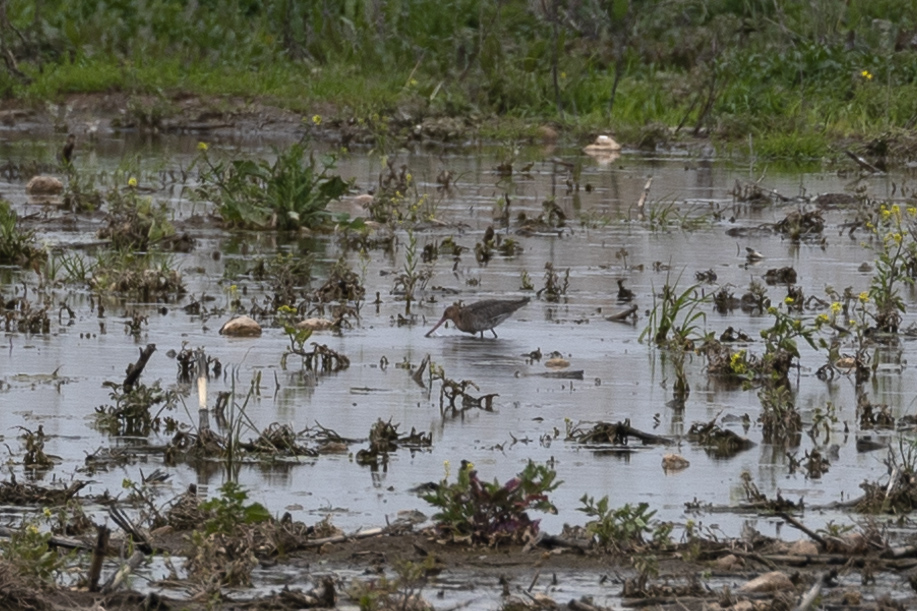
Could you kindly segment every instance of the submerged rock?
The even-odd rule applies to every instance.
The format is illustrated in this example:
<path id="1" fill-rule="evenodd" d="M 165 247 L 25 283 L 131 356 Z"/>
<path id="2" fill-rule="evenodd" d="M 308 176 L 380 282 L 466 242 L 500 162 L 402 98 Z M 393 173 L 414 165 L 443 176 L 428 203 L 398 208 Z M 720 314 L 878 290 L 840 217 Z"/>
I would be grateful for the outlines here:
<path id="1" fill-rule="evenodd" d="M 252 318 L 243 315 L 234 318 L 226 322 L 221 328 L 219 334 L 234 337 L 256 337 L 261 335 L 262 331 L 261 326 Z"/>
<path id="2" fill-rule="evenodd" d="M 312 317 L 301 321 L 296 324 L 296 329 L 310 329 L 314 331 L 325 330 L 332 328 L 334 325 L 333 321 L 323 318 L 316 318 Z"/>
<path id="3" fill-rule="evenodd" d="M 616 142 L 613 138 L 607 135 L 599 135 L 594 142 L 588 145 L 583 149 L 587 154 L 594 153 L 608 153 L 618 151 L 622 148 L 620 144 Z"/>
<path id="4" fill-rule="evenodd" d="M 665 472 L 683 470 L 690 466 L 690 462 L 682 456 L 672 453 L 663 455 L 662 466 Z"/>

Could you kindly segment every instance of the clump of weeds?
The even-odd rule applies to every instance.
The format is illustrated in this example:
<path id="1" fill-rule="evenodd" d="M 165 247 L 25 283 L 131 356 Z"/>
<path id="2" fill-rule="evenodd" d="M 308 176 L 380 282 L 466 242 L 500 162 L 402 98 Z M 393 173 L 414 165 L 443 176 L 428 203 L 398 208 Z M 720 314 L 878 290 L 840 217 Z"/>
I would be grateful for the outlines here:
<path id="1" fill-rule="evenodd" d="M 181 272 L 175 266 L 173 259 L 169 256 L 153 253 L 144 254 L 126 251 L 108 251 L 101 253 L 92 269 L 92 274 L 88 281 L 90 289 L 102 295 L 115 293 L 132 295 L 147 301 L 155 301 L 183 296 L 186 291 Z"/>
<path id="2" fill-rule="evenodd" d="M 271 294 L 270 301 L 271 307 L 275 311 L 284 306 L 295 307 L 299 300 L 309 298 L 309 288 L 312 276 L 313 257 L 297 255 L 292 253 L 279 253 L 271 258 L 259 258 L 249 272 L 255 280 L 265 282 L 268 286 Z"/>
<path id="3" fill-rule="evenodd" d="M 897 448 L 889 448 L 885 463 L 889 476 L 887 482 L 873 482 L 865 481 L 859 486 L 865 492 L 856 505 L 856 510 L 862 513 L 884 513 L 899 515 L 910 513 L 917 507 L 917 445 L 912 441 L 899 437 Z"/>
<path id="4" fill-rule="evenodd" d="M 716 458 L 727 458 L 754 447 L 755 443 L 743 437 L 733 431 L 720 427 L 714 417 L 711 421 L 692 424 L 687 435 L 688 440 L 702 446 Z"/>
<path id="5" fill-rule="evenodd" d="M 544 296 L 545 300 L 551 302 L 556 302 L 561 300 L 561 298 L 565 297 L 569 286 L 570 269 L 568 267 L 562 278 L 555 270 L 552 262 L 546 262 L 545 266 L 544 281 L 544 286 L 535 293 L 539 297 Z"/>
<path id="6" fill-rule="evenodd" d="M 345 305 L 351 305 L 358 313 L 365 298 L 366 291 L 361 278 L 347 263 L 342 257 L 332 267 L 328 278 L 322 286 L 315 290 L 312 296 L 312 302 L 316 304 L 319 313 L 323 314 L 326 305 L 334 303 Z"/>
<path id="7" fill-rule="evenodd" d="M 110 394 L 113 404 L 97 407 L 94 416 L 94 427 L 113 436 L 130 436 L 145 437 L 160 430 L 173 431 L 177 425 L 173 419 L 163 416 L 164 412 L 171 411 L 177 406 L 179 396 L 173 391 L 162 389 L 157 380 L 150 387 L 139 382 L 126 392 L 119 384 L 105 383 L 113 390 Z"/>
<path id="8" fill-rule="evenodd" d="M 17 215 L 6 200 L 0 199 L 0 265 L 5 264 L 19 265 L 25 267 L 38 265 L 46 259 L 47 253 L 35 245 L 35 232 L 29 229 L 25 229 L 20 226 Z"/>
<path id="9" fill-rule="evenodd" d="M 403 296 L 406 305 L 405 313 L 410 315 L 410 307 L 412 302 L 417 300 L 417 293 L 424 289 L 432 276 L 432 267 L 428 265 L 421 268 L 421 258 L 418 252 L 416 235 L 410 227 L 407 232 L 408 240 L 405 246 L 405 258 L 401 273 L 395 277 L 393 292 Z"/>
<path id="10" fill-rule="evenodd" d="M 389 453 L 397 450 L 401 447 L 408 447 L 414 449 L 432 447 L 432 434 L 419 432 L 412 428 L 411 432 L 406 434 L 399 434 L 398 429 L 399 425 L 379 418 L 370 429 L 369 438 L 369 447 L 358 451 L 356 455 L 357 464 L 373 466 L 387 463 Z"/>
<path id="11" fill-rule="evenodd" d="M 799 445 L 803 425 L 801 415 L 796 407 L 792 393 L 786 386 L 776 386 L 762 388 L 758 395 L 761 403 L 762 411 L 758 419 L 762 426 L 762 434 L 764 442 L 782 446 L 795 447 Z"/>
<path id="12" fill-rule="evenodd" d="M 553 198 L 544 201 L 542 205 L 543 212 L 537 217 L 533 219 L 528 218 L 524 212 L 520 212 L 517 219 L 520 226 L 517 230 L 517 234 L 528 236 L 543 233 L 557 234 L 561 233 L 566 226 L 567 216 Z"/>
<path id="13" fill-rule="evenodd" d="M 289 230 L 330 228 L 332 224 L 331 214 L 326 210 L 329 203 L 347 193 L 351 185 L 334 172 L 335 158 L 328 156 L 319 161 L 313 152 L 307 150 L 306 142 L 299 142 L 284 150 L 275 150 L 276 157 L 273 163 L 263 159 L 214 160 L 206 143 L 201 143 L 195 165 L 200 168 L 200 186 L 197 191 L 202 200 L 214 202 L 220 215 L 228 226 L 241 228 Z"/>
<path id="14" fill-rule="evenodd" d="M 463 461 L 454 483 L 449 483 L 449 467 L 447 462 L 445 476 L 435 491 L 425 494 L 422 498 L 439 510 L 432 516 L 441 535 L 455 542 L 468 542 L 493 546 L 503 543 L 518 543 L 527 541 L 537 534 L 539 521 L 530 519 L 528 510 L 556 513 L 556 507 L 549 501 L 548 494 L 556 489 L 562 482 L 556 481 L 556 472 L 546 465 L 540 465 L 530 461 L 521 473 L 502 485 L 496 480 L 492 483 L 481 481 L 473 465 Z"/>
<path id="15" fill-rule="evenodd" d="M 308 328 L 298 328 L 288 322 L 284 324 L 284 329 L 290 342 L 289 346 L 281 358 L 281 368 L 286 368 L 287 360 L 290 355 L 300 356 L 303 369 L 316 373 L 320 372 L 325 373 L 337 372 L 346 369 L 351 365 L 348 357 L 330 348 L 326 345 L 312 342 L 313 349 L 310 351 L 305 348 L 306 343 L 312 335 L 312 330 Z"/>
<path id="16" fill-rule="evenodd" d="M 155 203 L 152 197 L 141 196 L 137 193 L 136 180 L 132 178 L 126 191 L 112 190 L 109 195 L 109 210 L 106 216 L 106 226 L 99 230 L 97 236 L 102 239 L 108 239 L 115 250 L 124 251 L 148 251 L 150 247 L 173 235 L 176 231 L 168 219 L 169 209 L 165 202 Z"/>
<path id="17" fill-rule="evenodd" d="M 51 304 L 47 299 L 40 305 L 35 305 L 29 300 L 24 297 L 17 297 L 4 304 L 0 302 L 0 319 L 3 323 L 3 327 L 6 332 L 30 333 L 35 334 L 42 333 L 46 334 L 50 332 L 51 321 L 49 315 Z"/>
<path id="18" fill-rule="evenodd" d="M 636 506 L 628 504 L 613 510 L 609 506 L 609 497 L 605 496 L 597 501 L 587 493 L 579 500 L 582 506 L 576 509 L 591 518 L 586 524 L 586 530 L 600 548 L 622 552 L 627 552 L 644 548 L 650 544 L 656 547 L 664 546 L 670 543 L 674 526 L 670 523 L 653 520 L 656 510 L 650 511 L 648 503 L 641 503 Z"/>
<path id="19" fill-rule="evenodd" d="M 199 583 L 209 591 L 219 591 L 220 586 L 251 586 L 251 571 L 258 563 L 254 538 L 250 527 L 271 520 L 270 514 L 264 506 L 256 502 L 248 502 L 248 492 L 236 483 L 228 481 L 220 489 L 220 495 L 201 504 L 200 508 L 204 516 L 202 528 L 191 533 L 190 538 L 194 551 L 185 561 L 185 567 L 191 579 Z"/>
<path id="20" fill-rule="evenodd" d="M 41 600 L 41 593 L 47 586 L 56 585 L 64 578 L 65 571 L 76 562 L 76 551 L 67 553 L 56 547 L 49 545 L 53 533 L 49 527 L 53 514 L 48 508 L 36 516 L 23 517 L 19 525 L 10 529 L 9 537 L 0 539 L 0 547 L 3 559 L 0 563 L 0 576 L 4 576 L 0 603 L 18 603 L 7 608 L 33 608 L 19 604 L 36 599 Z M 20 591 L 17 585 L 27 586 L 35 590 L 27 595 Z"/>
<path id="21" fill-rule="evenodd" d="M 416 610 L 433 608 L 421 598 L 422 589 L 427 584 L 429 577 L 435 570 L 436 557 L 429 555 L 423 561 L 418 563 L 408 560 L 399 560 L 394 563 L 395 578 L 383 576 L 367 581 L 356 579 L 352 582 L 347 592 L 349 597 L 358 603 L 360 609 L 366 611 L 381 611 L 399 609 L 409 609 Z"/>

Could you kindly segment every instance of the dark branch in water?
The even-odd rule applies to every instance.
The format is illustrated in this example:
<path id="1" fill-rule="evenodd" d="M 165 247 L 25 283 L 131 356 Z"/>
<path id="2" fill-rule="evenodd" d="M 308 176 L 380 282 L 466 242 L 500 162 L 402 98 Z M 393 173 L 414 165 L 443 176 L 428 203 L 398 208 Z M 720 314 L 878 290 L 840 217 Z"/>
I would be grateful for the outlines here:
<path id="1" fill-rule="evenodd" d="M 123 392 L 130 392 L 138 380 L 151 356 L 156 349 L 156 345 L 151 343 L 141 350 L 140 357 L 136 363 L 129 364 L 126 371 L 126 377 L 123 384 Z"/>

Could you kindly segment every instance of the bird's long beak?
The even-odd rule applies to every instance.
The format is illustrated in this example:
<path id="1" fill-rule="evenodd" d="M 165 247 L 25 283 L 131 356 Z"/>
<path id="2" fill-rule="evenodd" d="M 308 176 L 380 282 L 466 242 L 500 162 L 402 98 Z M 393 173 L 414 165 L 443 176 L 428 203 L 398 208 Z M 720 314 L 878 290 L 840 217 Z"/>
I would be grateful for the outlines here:
<path id="1" fill-rule="evenodd" d="M 425 334 L 425 337 L 428 337 L 447 320 L 446 316 L 443 316 L 437 324 Z"/>

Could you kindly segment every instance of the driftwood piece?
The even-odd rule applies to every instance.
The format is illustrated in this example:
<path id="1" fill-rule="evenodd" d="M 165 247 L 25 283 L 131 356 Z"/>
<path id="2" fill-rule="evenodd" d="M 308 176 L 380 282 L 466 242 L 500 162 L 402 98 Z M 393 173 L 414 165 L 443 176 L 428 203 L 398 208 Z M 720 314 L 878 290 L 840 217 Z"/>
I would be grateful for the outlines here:
<path id="1" fill-rule="evenodd" d="M 636 204 L 637 211 L 639 220 L 645 220 L 644 209 L 647 198 L 653 181 L 653 177 L 651 175 L 646 182 L 643 190 Z"/>
<path id="2" fill-rule="evenodd" d="M 52 535 L 48 541 L 49 545 L 62 548 L 71 549 L 91 550 L 93 546 L 77 539 L 56 535 Z M 5 527 L 0 527 L 0 537 L 11 538 L 17 532 L 13 529 Z"/>
<path id="3" fill-rule="evenodd" d="M 823 537 L 822 537 L 804 525 L 786 512 L 778 512 L 777 515 L 788 523 L 804 533 L 824 548 L 827 548 L 827 544 Z"/>
<path id="4" fill-rule="evenodd" d="M 639 310 L 637 305 L 632 305 L 628 308 L 614 313 L 610 315 L 605 317 L 607 321 L 616 322 L 624 322 Z"/>
<path id="5" fill-rule="evenodd" d="M 385 530 L 378 527 L 358 532 L 350 535 L 339 535 L 312 540 L 304 542 L 303 547 L 307 548 L 314 547 L 320 547 L 327 543 L 341 543 L 353 540 L 367 538 L 384 534 Z"/>
<path id="6" fill-rule="evenodd" d="M 95 592 L 99 591 L 99 582 L 103 561 L 107 550 L 110 533 L 110 529 L 105 525 L 97 526 L 98 532 L 95 548 L 94 547 L 89 573 L 89 592 Z"/>
<path id="7" fill-rule="evenodd" d="M 104 584 L 101 590 L 102 593 L 109 593 L 117 589 L 122 584 L 129 574 L 141 564 L 145 558 L 145 554 L 139 550 L 134 552 L 127 562 L 116 572 L 112 574 Z"/>
<path id="8" fill-rule="evenodd" d="M 156 349 L 156 345 L 152 343 L 141 349 L 139 358 L 137 362 L 128 365 L 126 372 L 126 377 L 123 383 L 123 388 L 124 392 L 130 392 L 138 380 L 151 356 Z"/>
<path id="9" fill-rule="evenodd" d="M 884 174 L 884 172 L 875 166 L 866 161 L 863 157 L 857 155 L 849 150 L 845 150 L 845 154 L 853 160 L 862 168 L 871 173 L 878 174 Z"/>
<path id="10" fill-rule="evenodd" d="M 141 529 L 132 523 L 125 513 L 116 506 L 109 506 L 109 514 L 113 521 L 123 530 L 128 534 L 138 549 L 147 554 L 153 553 L 153 548 L 146 533 Z"/>
<path id="11" fill-rule="evenodd" d="M 827 571 L 820 575 L 819 575 L 812 587 L 806 592 L 795 609 L 795 611 L 808 611 L 816 601 L 820 595 L 822 588 L 832 577 L 837 572 Z"/>

